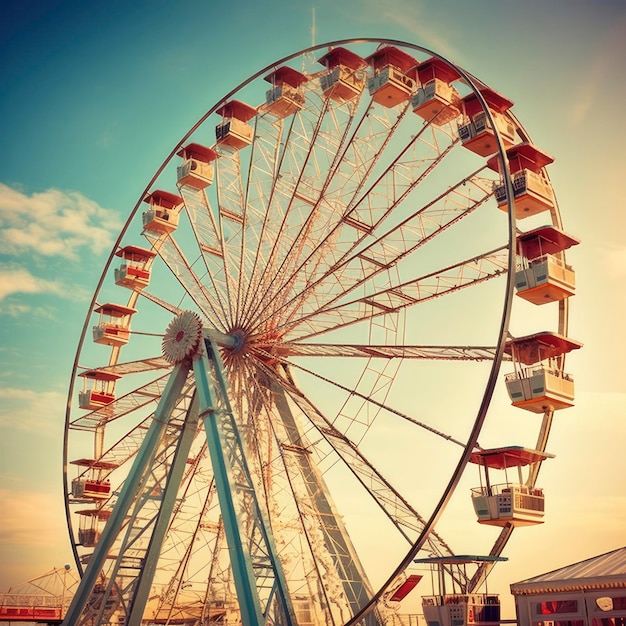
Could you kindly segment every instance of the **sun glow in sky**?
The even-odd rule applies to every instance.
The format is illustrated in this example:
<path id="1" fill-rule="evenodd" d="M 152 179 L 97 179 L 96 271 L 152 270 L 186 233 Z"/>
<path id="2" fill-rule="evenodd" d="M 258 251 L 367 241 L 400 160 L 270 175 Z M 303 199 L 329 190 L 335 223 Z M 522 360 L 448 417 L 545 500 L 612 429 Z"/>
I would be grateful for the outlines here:
<path id="1" fill-rule="evenodd" d="M 622 2 L 597 0 L 529 0 L 525 2 L 374 0 L 240 2 L 235 6 L 195 0 L 88 3 L 33 0 L 15 4 L 0 22 L 0 351 L 0 591 L 72 560 L 64 517 L 62 486 L 62 442 L 67 390 L 76 348 L 90 299 L 116 235 L 155 171 L 177 142 L 206 110 L 244 79 L 270 63 L 311 44 L 314 5 L 316 43 L 354 37 L 380 37 L 416 43 L 446 56 L 514 101 L 515 112 L 538 145 L 556 158 L 549 170 L 567 231 L 583 241 L 567 258 L 577 271 L 577 293 L 571 304 L 570 336 L 586 345 L 568 359 L 568 370 L 576 380 L 577 405 L 558 415 L 548 448 L 557 458 L 541 471 L 548 502 L 545 525 L 517 532 L 505 553 L 511 561 L 501 566 L 490 590 L 507 594 L 509 584 L 622 546 L 626 529 L 626 477 L 622 467 L 626 434 L 626 386 L 619 354 L 626 345 L 626 246 L 623 185 L 626 174 L 624 103 L 626 99 L 626 7 Z"/>

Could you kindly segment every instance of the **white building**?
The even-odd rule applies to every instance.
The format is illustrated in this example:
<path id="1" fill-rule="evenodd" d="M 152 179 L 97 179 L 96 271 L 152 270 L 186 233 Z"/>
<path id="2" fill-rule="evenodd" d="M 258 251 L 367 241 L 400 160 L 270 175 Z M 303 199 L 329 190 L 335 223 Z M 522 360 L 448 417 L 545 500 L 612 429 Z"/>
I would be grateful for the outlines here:
<path id="1" fill-rule="evenodd" d="M 518 626 L 626 626 L 626 546 L 612 551 L 514 584 L 510 587 L 515 600 Z"/>

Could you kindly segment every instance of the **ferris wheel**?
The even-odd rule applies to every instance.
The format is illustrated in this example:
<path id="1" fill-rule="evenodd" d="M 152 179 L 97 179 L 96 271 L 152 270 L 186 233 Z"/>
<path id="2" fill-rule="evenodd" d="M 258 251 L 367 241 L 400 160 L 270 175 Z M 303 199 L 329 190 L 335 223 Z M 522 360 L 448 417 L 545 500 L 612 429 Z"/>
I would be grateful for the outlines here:
<path id="1" fill-rule="evenodd" d="M 565 261 L 565 250 L 579 242 L 565 232 L 546 168 L 553 158 L 531 142 L 506 97 L 436 53 L 406 42 L 365 39 L 328 43 L 297 52 L 261 70 L 216 102 L 171 151 L 130 213 L 103 270 L 82 330 L 71 379 L 65 429 L 64 472 L 67 523 L 82 582 L 65 621 L 74 624 L 211 624 L 242 620 L 244 624 L 385 624 L 398 623 L 400 589 L 407 580 L 406 569 L 418 557 L 448 559 L 447 571 L 465 594 L 477 591 L 496 559 L 482 561 L 471 574 L 454 564 L 455 550 L 472 551 L 440 533 L 439 526 L 469 463 L 480 464 L 487 481 L 461 497 L 468 501 L 467 526 L 482 522 L 490 556 L 499 557 L 514 528 L 543 520 L 543 493 L 536 485 L 554 412 L 573 405 L 573 380 L 564 371 L 564 354 L 581 346 L 567 336 L 568 298 L 574 294 L 574 272 Z M 506 428 L 508 440 L 488 449 L 479 444 L 489 424 L 512 405 L 526 416 L 524 429 Z M 520 480 L 496 485 L 488 473 L 517 467 Z M 494 407 L 500 388 L 510 401 Z"/>

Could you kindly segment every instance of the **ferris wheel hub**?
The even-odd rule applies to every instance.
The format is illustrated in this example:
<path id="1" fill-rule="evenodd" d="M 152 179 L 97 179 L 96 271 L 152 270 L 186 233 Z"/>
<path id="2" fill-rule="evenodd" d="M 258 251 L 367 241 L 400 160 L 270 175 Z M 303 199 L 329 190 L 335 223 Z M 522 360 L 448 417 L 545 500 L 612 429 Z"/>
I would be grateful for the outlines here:
<path id="1" fill-rule="evenodd" d="M 179 363 L 191 357 L 199 351 L 201 345 L 202 333 L 202 324 L 200 318 L 196 313 L 189 311 L 184 311 L 173 319 L 168 326 L 165 333 L 162 344 L 162 349 L 163 357 L 170 363 L 175 364 Z"/>

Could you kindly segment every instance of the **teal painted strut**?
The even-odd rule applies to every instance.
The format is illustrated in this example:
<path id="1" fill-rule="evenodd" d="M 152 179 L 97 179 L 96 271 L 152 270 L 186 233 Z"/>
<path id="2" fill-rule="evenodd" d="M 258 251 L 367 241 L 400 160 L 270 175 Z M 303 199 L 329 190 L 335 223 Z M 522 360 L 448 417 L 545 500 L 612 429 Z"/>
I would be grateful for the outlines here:
<path id="1" fill-rule="evenodd" d="M 99 576 L 109 552 L 119 533 L 131 505 L 136 497 L 142 477 L 153 456 L 186 381 L 189 370 L 188 363 L 182 363 L 175 366 L 162 395 L 149 428 L 121 490 L 117 501 L 89 560 L 87 567 L 61 626 L 75 626 L 80 623 L 80 618 Z"/>
<path id="2" fill-rule="evenodd" d="M 145 557 L 145 563 L 138 581 L 127 617 L 125 626 L 141 626 L 144 612 L 149 596 L 165 536 L 170 524 L 179 489 L 197 428 L 198 418 L 197 400 L 195 398 L 187 415 L 176 449 L 174 457 L 169 473 L 157 519 L 148 550 Z"/>
<path id="3" fill-rule="evenodd" d="M 268 522 L 263 514 L 258 502 L 228 398 L 228 390 L 223 373 L 223 368 L 216 345 L 209 340 L 205 341 L 207 355 L 204 351 L 194 359 L 194 371 L 199 402 L 199 414 L 204 423 L 225 532 L 227 541 L 243 626 L 261 626 L 265 623 L 271 600 L 275 596 L 282 614 L 279 619 L 280 623 L 289 626 L 296 624 L 281 565 L 276 552 Z M 249 515 L 252 524 L 247 537 L 244 531 L 244 521 L 242 514 Z M 269 591 L 264 607 L 260 590 Z M 211 376 L 212 364 L 218 385 L 216 389 Z"/>

